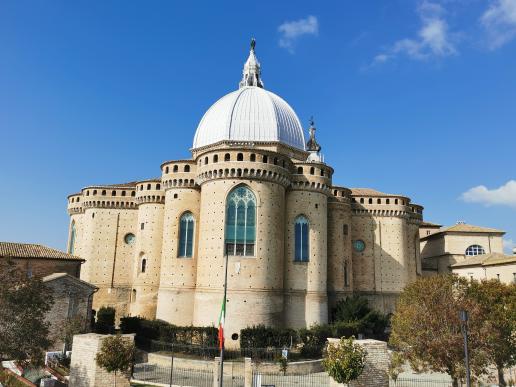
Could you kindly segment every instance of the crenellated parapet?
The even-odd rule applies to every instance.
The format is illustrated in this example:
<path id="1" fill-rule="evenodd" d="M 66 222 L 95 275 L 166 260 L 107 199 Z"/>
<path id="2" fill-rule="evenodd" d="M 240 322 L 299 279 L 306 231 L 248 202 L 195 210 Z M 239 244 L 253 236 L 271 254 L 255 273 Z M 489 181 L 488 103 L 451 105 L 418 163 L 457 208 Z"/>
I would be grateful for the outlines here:
<path id="1" fill-rule="evenodd" d="M 164 189 L 166 190 L 174 188 L 197 188 L 196 175 L 197 170 L 195 160 L 174 160 L 165 162 L 161 165 L 162 175 L 161 179 Z"/>
<path id="2" fill-rule="evenodd" d="M 136 192 L 135 201 L 138 206 L 143 204 L 150 203 L 164 204 L 165 200 L 165 193 L 160 179 L 150 179 L 137 182 L 136 187 Z"/>
<path id="3" fill-rule="evenodd" d="M 286 188 L 290 183 L 291 173 L 293 165 L 290 159 L 284 155 L 264 150 L 255 149 L 251 150 L 218 149 L 215 151 L 199 155 L 197 163 L 197 180 L 200 185 L 210 180 L 223 179 L 253 179 L 274 182 Z"/>

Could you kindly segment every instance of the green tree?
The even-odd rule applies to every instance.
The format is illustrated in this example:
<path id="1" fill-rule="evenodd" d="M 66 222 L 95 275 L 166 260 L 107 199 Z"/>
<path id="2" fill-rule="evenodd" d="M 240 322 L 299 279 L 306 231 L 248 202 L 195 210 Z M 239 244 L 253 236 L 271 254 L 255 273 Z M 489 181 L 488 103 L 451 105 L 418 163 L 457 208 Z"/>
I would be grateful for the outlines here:
<path id="1" fill-rule="evenodd" d="M 384 333 L 385 329 L 388 325 L 389 321 L 387 317 L 375 310 L 371 309 L 367 299 L 358 295 L 354 295 L 351 297 L 347 297 L 338 302 L 333 310 L 333 318 L 335 325 L 339 326 L 339 323 L 346 323 L 350 326 L 356 326 L 361 333 L 369 333 L 380 334 Z"/>
<path id="2" fill-rule="evenodd" d="M 67 318 L 62 327 L 59 331 L 57 336 L 64 344 L 63 348 L 63 352 L 65 352 L 71 348 L 74 335 L 80 334 L 88 332 L 87 325 L 88 324 L 84 318 L 80 316 L 73 317 Z"/>
<path id="3" fill-rule="evenodd" d="M 481 310 L 482 319 L 485 325 L 484 349 L 488 354 L 490 360 L 497 367 L 500 386 L 506 386 L 502 369 L 516 365 L 516 284 L 507 285 L 496 280 L 482 281 L 482 282 L 472 281 L 470 288 L 470 293 L 480 306 Z"/>
<path id="4" fill-rule="evenodd" d="M 116 384 L 117 372 L 127 372 L 131 366 L 133 361 L 135 350 L 134 344 L 123 337 L 119 335 L 114 336 L 110 336 L 104 339 L 100 350 L 96 356 L 96 364 L 110 373 L 114 372 L 114 387 Z"/>
<path id="5" fill-rule="evenodd" d="M 103 334 L 109 334 L 114 333 L 115 325 L 115 316 L 116 310 L 112 307 L 101 307 L 98 311 L 96 315 L 97 320 L 95 326 L 95 332 Z"/>
<path id="6" fill-rule="evenodd" d="M 489 360 L 483 346 L 483 338 L 486 333 L 481 307 L 469 295 L 469 283 L 466 279 L 451 275 L 439 275 L 430 277 L 423 277 L 408 285 L 401 294 L 396 306 L 395 312 L 391 320 L 391 329 L 390 343 L 411 365 L 416 370 L 421 371 L 429 369 L 438 372 L 446 372 L 452 377 L 454 387 L 458 386 L 458 380 L 465 376 L 463 341 L 459 311 L 466 310 L 469 314 L 469 329 L 470 363 L 473 374 L 478 375 L 483 374 L 489 364 Z"/>
<path id="7" fill-rule="evenodd" d="M 35 277 L 29 278 L 8 258 L 0 258 L 0 359 L 16 360 L 22 363 L 29 363 L 33 365 L 42 365 L 44 352 L 51 344 L 49 337 L 49 322 L 44 318 L 54 302 L 49 290 L 39 278 Z"/>
<path id="8" fill-rule="evenodd" d="M 335 345 L 330 343 L 327 347 L 326 352 L 322 362 L 323 366 L 328 374 L 338 383 L 344 383 L 346 384 L 358 378 L 362 373 L 365 366 L 365 361 L 367 353 L 363 347 L 355 343 L 354 342 L 354 337 L 349 338 L 341 338 L 339 344 Z"/>

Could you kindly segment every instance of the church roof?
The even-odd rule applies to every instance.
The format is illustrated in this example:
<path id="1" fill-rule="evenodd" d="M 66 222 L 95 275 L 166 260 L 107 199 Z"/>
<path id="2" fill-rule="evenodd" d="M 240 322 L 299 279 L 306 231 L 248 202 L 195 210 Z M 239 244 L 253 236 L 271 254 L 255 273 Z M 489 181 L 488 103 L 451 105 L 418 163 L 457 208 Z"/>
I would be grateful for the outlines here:
<path id="1" fill-rule="evenodd" d="M 90 288 L 93 290 L 98 289 L 97 287 L 89 283 L 71 275 L 67 273 L 53 273 L 51 274 L 46 276 L 42 278 L 42 282 L 46 283 L 57 280 L 61 279 L 65 279 L 83 287 Z"/>
<path id="2" fill-rule="evenodd" d="M 422 237 L 421 240 L 430 238 L 447 233 L 478 233 L 497 234 L 501 234 L 501 235 L 505 234 L 505 231 L 497 229 L 478 226 L 463 223 L 459 223 L 452 226 L 445 227 L 436 232 L 426 236 Z"/>
<path id="3" fill-rule="evenodd" d="M 46 246 L 36 244 L 9 242 L 0 242 L 0 257 L 25 258 L 35 258 L 67 260 L 85 261 L 81 258 Z"/>
<path id="4" fill-rule="evenodd" d="M 406 196 L 402 195 L 391 194 L 385 193 L 369 188 L 351 188 L 351 195 L 354 196 L 363 196 L 384 197 L 401 197 L 406 198 Z"/>
<path id="5" fill-rule="evenodd" d="M 222 97 L 209 108 L 202 118 L 197 128 L 193 142 L 193 150 L 224 141 L 247 142 L 280 142 L 298 149 L 305 150 L 305 141 L 302 126 L 296 114 L 287 102 L 277 95 L 264 89 L 261 77 L 261 68 L 254 51 L 254 39 L 251 45 L 249 57 L 244 66 L 243 77 L 238 90 L 232 92 Z"/>
<path id="6" fill-rule="evenodd" d="M 511 263 L 516 263 L 516 255 L 506 255 L 499 253 L 490 253 L 488 254 L 484 254 L 473 256 L 452 265 L 453 268 L 470 266 L 487 266 L 504 264 Z"/>

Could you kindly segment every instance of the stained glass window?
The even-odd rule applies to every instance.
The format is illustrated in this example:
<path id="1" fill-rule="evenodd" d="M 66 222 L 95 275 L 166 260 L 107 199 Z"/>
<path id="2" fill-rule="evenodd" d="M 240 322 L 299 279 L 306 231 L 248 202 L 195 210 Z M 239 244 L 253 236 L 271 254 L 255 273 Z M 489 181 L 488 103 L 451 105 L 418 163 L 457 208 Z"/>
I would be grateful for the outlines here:
<path id="1" fill-rule="evenodd" d="M 230 192 L 227 199 L 226 208 L 226 224 L 225 237 L 226 253 L 230 255 L 247 256 L 254 256 L 256 232 L 256 197 L 250 189 L 244 186 L 240 186 Z"/>
<path id="2" fill-rule="evenodd" d="M 180 223 L 179 249 L 178 257 L 192 257 L 193 246 L 194 230 L 194 218 L 191 212 L 186 212 L 181 216 Z"/>
<path id="3" fill-rule="evenodd" d="M 298 216 L 295 221 L 295 255 L 294 260 L 300 262 L 309 262 L 309 223 L 307 218 L 303 216 Z"/>

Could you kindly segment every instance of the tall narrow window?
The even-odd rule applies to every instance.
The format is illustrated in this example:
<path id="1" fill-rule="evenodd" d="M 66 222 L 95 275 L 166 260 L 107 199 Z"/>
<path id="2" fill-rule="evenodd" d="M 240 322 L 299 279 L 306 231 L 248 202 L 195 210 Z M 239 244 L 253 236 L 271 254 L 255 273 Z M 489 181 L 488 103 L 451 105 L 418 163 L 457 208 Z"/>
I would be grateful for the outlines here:
<path id="1" fill-rule="evenodd" d="M 75 222 L 72 222 L 70 238 L 68 253 L 70 254 L 74 254 L 74 248 L 76 236 L 76 231 Z"/>
<path id="2" fill-rule="evenodd" d="M 346 261 L 344 263 L 344 286 L 347 287 L 349 286 L 348 271 L 348 265 Z"/>
<path id="3" fill-rule="evenodd" d="M 179 248 L 178 257 L 192 257 L 193 248 L 194 226 L 194 218 L 191 212 L 186 212 L 181 216 L 180 223 Z"/>
<path id="4" fill-rule="evenodd" d="M 231 191 L 227 198 L 226 209 L 226 224 L 225 237 L 226 253 L 230 255 L 247 256 L 254 256 L 256 232 L 256 197 L 250 189 L 244 186 L 240 186 Z"/>
<path id="5" fill-rule="evenodd" d="M 300 262 L 308 262 L 309 258 L 309 223 L 307 218 L 301 215 L 296 218 L 295 223 L 295 255 L 294 260 Z"/>
<path id="6" fill-rule="evenodd" d="M 147 260 L 145 256 L 143 256 L 141 260 L 141 273 L 145 273 L 146 269 Z"/>

